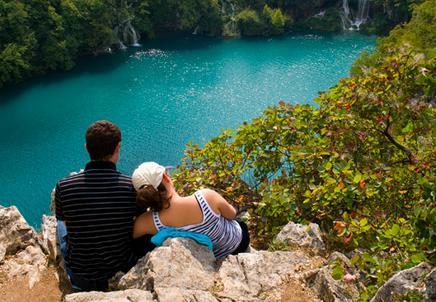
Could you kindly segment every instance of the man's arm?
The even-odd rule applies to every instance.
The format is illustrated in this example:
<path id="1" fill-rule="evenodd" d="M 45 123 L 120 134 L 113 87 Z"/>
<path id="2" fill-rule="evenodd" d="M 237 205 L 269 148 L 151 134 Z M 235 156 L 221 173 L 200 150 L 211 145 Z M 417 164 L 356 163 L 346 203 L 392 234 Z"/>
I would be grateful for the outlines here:
<path id="1" fill-rule="evenodd" d="M 65 221 L 65 220 L 62 209 L 62 205 L 61 194 L 59 184 L 57 184 L 55 190 L 55 211 L 56 219 L 58 220 Z"/>

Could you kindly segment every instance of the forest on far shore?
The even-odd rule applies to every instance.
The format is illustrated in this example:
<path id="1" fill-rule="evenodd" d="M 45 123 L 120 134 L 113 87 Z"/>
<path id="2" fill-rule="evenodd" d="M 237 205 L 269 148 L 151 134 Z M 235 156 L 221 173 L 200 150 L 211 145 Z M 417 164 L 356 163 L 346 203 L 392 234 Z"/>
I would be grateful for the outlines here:
<path id="1" fill-rule="evenodd" d="M 415 0 L 309 0 L 305 1 L 289 0 L 108 0 L 0 0 L 0 88 L 19 82 L 30 77 L 41 75 L 54 70 L 68 70 L 72 68 L 79 57 L 106 51 L 110 48 L 123 48 L 127 45 L 138 43 L 141 36 L 143 40 L 161 36 L 167 33 L 193 33 L 201 35 L 234 37 L 239 36 L 264 36 L 279 35 L 300 30 L 315 32 L 339 32 L 349 27 L 356 30 L 352 24 L 358 24 L 360 32 L 372 34 L 385 34 L 397 24 L 408 20 L 411 15 L 411 5 L 423 1 Z"/>

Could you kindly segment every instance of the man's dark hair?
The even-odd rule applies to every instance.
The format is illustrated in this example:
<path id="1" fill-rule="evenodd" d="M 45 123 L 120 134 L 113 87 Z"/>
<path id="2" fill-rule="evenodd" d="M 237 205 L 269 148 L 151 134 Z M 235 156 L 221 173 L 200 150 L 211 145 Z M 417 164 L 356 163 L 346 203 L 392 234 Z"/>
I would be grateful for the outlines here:
<path id="1" fill-rule="evenodd" d="M 88 152 L 90 156 L 91 160 L 102 160 L 109 156 L 113 154 L 118 144 L 121 140 L 121 132 L 119 128 L 114 124 L 110 122 L 105 120 L 100 120 L 102 121 L 97 121 L 90 126 L 89 127 L 86 132 L 86 144 Z"/>

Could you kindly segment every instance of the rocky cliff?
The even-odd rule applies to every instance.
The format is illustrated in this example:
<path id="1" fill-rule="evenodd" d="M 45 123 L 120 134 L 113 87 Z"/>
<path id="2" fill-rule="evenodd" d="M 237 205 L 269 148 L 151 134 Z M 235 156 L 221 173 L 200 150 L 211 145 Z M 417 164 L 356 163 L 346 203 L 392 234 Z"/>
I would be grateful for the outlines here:
<path id="1" fill-rule="evenodd" d="M 40 234 L 28 225 L 16 207 L 0 207 L 0 301 L 56 301 L 77 302 L 100 301 L 151 301 L 155 302 L 196 301 L 200 302 L 261 301 L 357 301 L 359 296 L 359 274 L 346 256 L 337 252 L 328 253 L 325 248 L 319 228 L 315 223 L 304 226 L 290 222 L 279 234 L 276 241 L 283 250 L 277 251 L 257 251 L 253 249 L 246 253 L 228 257 L 222 261 L 216 261 L 212 253 L 206 248 L 189 239 L 170 239 L 144 257 L 126 274 L 118 273 L 111 281 L 111 292 L 92 292 L 72 293 L 66 281 L 58 251 L 55 234 L 56 224 L 55 217 L 44 215 Z M 394 301 L 396 295 L 403 295 L 409 292 L 416 292 L 429 300 L 436 298 L 435 287 L 435 270 L 430 264 L 423 263 L 414 268 L 400 272 L 389 280 L 379 291 L 372 301 Z M 336 271 L 339 270 L 343 272 L 338 278 Z"/>

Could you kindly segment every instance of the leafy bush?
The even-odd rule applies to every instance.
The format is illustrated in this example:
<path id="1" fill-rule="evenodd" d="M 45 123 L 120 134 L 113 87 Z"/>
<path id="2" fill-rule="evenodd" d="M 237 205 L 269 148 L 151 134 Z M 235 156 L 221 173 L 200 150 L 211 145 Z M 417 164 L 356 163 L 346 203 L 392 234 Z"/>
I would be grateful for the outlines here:
<path id="1" fill-rule="evenodd" d="M 267 246 L 281 227 L 290 220 L 301 222 L 316 221 L 328 235 L 330 247 L 345 251 L 360 250 L 352 260 L 362 271 L 368 290 L 361 296 L 371 296 L 379 286 L 397 270 L 412 266 L 424 260 L 435 262 L 432 252 L 436 248 L 435 169 L 436 152 L 434 146 L 435 94 L 435 62 L 424 41 L 432 33 L 415 27 L 414 32 L 426 33 L 420 36 L 408 33 L 409 27 L 395 29 L 389 38 L 381 41 L 375 54 L 365 54 L 354 68 L 354 77 L 342 79 L 335 87 L 317 97 L 318 107 L 306 105 L 292 105 L 280 102 L 278 106 L 267 108 L 262 116 L 242 125 L 235 131 L 227 130 L 201 148 L 195 145 L 188 145 L 182 164 L 174 177 L 187 194 L 202 185 L 214 188 L 240 208 L 249 209 L 250 225 L 259 245 Z M 425 26 L 433 19 L 416 12 L 410 24 Z M 431 1 L 417 8 L 418 12 Z M 414 44 L 423 45 L 415 50 Z"/>
<path id="2" fill-rule="evenodd" d="M 261 20 L 257 12 L 257 11 L 250 9 L 246 9 L 242 11 L 236 16 L 237 23 L 242 35 L 247 36 L 253 36 L 260 35 L 264 30 L 264 25 Z"/>
<path id="3" fill-rule="evenodd" d="M 286 22 L 286 19 L 282 12 L 280 8 L 272 9 L 267 5 L 265 4 L 264 8 L 263 9 L 263 16 L 265 19 L 266 26 L 266 30 L 265 34 L 278 35 L 283 33 L 284 31 L 285 26 Z"/>

